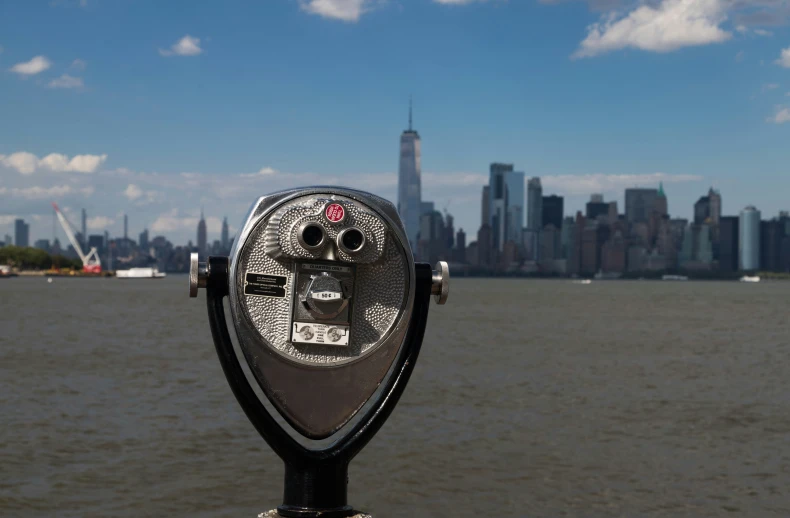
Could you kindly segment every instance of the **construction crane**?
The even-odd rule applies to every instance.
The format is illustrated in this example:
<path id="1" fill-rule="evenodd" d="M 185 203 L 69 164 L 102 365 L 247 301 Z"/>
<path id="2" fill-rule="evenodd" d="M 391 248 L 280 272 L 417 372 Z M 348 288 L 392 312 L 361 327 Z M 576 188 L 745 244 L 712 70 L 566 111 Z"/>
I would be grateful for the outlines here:
<path id="1" fill-rule="evenodd" d="M 79 256 L 83 264 L 83 272 L 97 274 L 102 272 L 100 257 L 97 252 L 96 248 L 92 247 L 87 255 L 83 253 L 81 246 L 75 236 L 74 228 L 68 221 L 55 202 L 52 205 L 64 231 L 73 247 Z"/>

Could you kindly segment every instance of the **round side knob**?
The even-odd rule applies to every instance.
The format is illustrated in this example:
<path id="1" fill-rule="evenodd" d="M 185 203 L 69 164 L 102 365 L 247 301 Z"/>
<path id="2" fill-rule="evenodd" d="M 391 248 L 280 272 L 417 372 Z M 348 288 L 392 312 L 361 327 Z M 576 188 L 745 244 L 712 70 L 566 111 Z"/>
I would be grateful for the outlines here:
<path id="1" fill-rule="evenodd" d="M 438 261 L 432 275 L 432 287 L 431 292 L 434 296 L 435 303 L 442 305 L 446 303 L 449 295 L 449 284 L 450 276 L 448 264 L 444 261 Z"/>

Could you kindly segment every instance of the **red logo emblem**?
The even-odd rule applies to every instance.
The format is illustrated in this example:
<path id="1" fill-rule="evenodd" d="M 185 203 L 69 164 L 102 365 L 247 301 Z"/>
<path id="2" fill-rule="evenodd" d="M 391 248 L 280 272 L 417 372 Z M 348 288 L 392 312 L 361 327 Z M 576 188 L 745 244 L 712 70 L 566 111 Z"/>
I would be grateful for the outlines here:
<path id="1" fill-rule="evenodd" d="M 330 222 L 335 223 L 342 221 L 344 219 L 345 213 L 344 209 L 341 204 L 333 203 L 326 207 L 325 212 L 325 216 Z"/>

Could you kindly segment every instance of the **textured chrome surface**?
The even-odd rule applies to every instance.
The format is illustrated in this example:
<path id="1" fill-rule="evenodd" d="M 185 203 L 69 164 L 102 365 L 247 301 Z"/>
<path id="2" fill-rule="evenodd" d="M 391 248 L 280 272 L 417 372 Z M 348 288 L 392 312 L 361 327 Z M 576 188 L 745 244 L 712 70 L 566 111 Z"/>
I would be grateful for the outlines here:
<path id="1" fill-rule="evenodd" d="M 432 274 L 432 284 L 431 291 L 437 304 L 442 305 L 446 303 L 449 295 L 449 284 L 450 276 L 448 263 L 444 261 L 438 261 Z"/>
<path id="2" fill-rule="evenodd" d="M 335 196 L 326 195 L 322 196 L 307 196 L 290 202 L 278 208 L 265 225 L 262 238 L 255 246 L 263 245 L 264 252 L 273 258 L 333 259 L 327 255 L 333 251 L 326 246 L 310 250 L 300 245 L 298 233 L 304 223 L 315 222 L 323 226 L 328 241 L 336 243 L 338 235 L 341 231 L 350 227 L 357 227 L 365 236 L 365 242 L 360 250 L 352 254 L 335 247 L 336 260 L 354 263 L 371 263 L 379 260 L 383 257 L 387 233 L 387 224 L 370 209 L 350 199 Z M 334 223 L 327 220 L 323 210 L 329 202 L 339 203 L 346 209 L 342 223 Z"/>
<path id="3" fill-rule="evenodd" d="M 315 365 L 332 365 L 356 360 L 376 348 L 393 330 L 406 309 L 410 307 L 409 299 L 412 295 L 413 265 L 403 246 L 402 224 L 388 221 L 360 199 L 324 192 L 295 197 L 284 203 L 268 207 L 270 214 L 255 216 L 261 201 L 254 207 L 237 243 L 240 248 L 232 253 L 231 278 L 231 296 L 233 309 L 239 308 L 242 318 L 234 317 L 240 323 L 249 322 L 248 331 L 267 347 L 293 361 Z M 294 344 L 289 342 L 294 282 L 294 259 L 325 259 L 333 254 L 343 262 L 356 264 L 357 270 L 352 295 L 354 299 L 351 340 L 347 348 L 333 350 L 317 344 Z M 288 291 L 285 298 L 258 297 L 243 294 L 243 276 L 249 272 L 286 276 Z M 299 245 L 296 234 L 300 226 L 309 220 L 322 223 L 328 238 L 324 249 L 316 252 L 306 250 Z M 340 231 L 353 226 L 362 229 L 367 239 L 359 253 L 351 255 L 337 249 L 334 243 Z M 324 209 L 330 203 L 339 203 L 346 209 L 343 223 L 330 223 L 324 216 Z M 384 200 L 372 199 L 389 205 Z M 364 193 L 349 191 L 352 195 Z"/>

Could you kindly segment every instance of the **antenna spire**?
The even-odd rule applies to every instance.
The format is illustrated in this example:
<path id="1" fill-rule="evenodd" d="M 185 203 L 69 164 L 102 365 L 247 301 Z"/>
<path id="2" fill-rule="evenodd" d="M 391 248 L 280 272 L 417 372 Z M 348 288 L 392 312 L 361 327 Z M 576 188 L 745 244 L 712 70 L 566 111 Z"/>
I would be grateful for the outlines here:
<path id="1" fill-rule="evenodd" d="M 412 131 L 412 97 L 410 94 L 409 103 L 409 126 L 408 130 L 411 131 Z"/>

